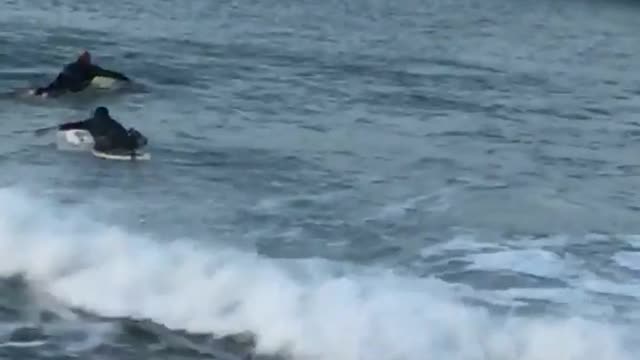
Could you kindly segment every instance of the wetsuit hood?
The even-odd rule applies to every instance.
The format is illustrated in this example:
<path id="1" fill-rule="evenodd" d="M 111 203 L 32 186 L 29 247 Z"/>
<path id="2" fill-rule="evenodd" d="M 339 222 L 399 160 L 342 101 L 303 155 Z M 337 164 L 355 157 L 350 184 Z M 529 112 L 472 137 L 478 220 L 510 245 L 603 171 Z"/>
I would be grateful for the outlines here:
<path id="1" fill-rule="evenodd" d="M 97 107 L 94 112 L 94 117 L 97 118 L 109 118 L 109 113 L 107 108 L 102 106 L 98 107 Z"/>

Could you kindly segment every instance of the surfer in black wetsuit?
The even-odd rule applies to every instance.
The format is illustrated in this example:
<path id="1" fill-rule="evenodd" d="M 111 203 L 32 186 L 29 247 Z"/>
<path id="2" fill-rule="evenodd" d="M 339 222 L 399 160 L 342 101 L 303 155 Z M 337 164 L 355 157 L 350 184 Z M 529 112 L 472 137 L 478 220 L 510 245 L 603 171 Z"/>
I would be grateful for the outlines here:
<path id="1" fill-rule="evenodd" d="M 111 117 L 107 108 L 100 106 L 95 109 L 94 114 L 91 118 L 81 121 L 68 123 L 58 126 L 58 129 L 64 131 L 66 130 L 79 129 L 88 131 L 94 139 L 94 149 L 101 152 L 133 151 L 147 144 L 147 139 L 136 130 L 132 128 L 127 130 L 118 122 Z"/>
<path id="2" fill-rule="evenodd" d="M 67 91 L 74 92 L 78 92 L 83 90 L 90 84 L 95 76 L 106 77 L 124 81 L 131 81 L 128 77 L 120 73 L 110 70 L 104 69 L 96 65 L 91 63 L 91 56 L 88 51 L 84 51 L 75 61 L 64 66 L 62 71 L 52 83 L 45 87 L 38 88 L 33 91 L 34 95 L 56 95 Z"/>

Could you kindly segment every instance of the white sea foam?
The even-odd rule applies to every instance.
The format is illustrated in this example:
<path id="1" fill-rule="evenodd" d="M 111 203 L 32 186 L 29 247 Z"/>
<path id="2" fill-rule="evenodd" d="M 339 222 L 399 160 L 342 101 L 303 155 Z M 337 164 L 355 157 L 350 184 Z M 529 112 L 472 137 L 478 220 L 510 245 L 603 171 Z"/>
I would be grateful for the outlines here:
<path id="1" fill-rule="evenodd" d="M 224 246 L 181 240 L 164 243 L 67 212 L 43 201 L 33 199 L 14 189 L 0 190 L 0 277 L 22 273 L 32 285 L 49 293 L 61 301 L 107 316 L 125 316 L 151 319 L 168 327 L 221 335 L 249 331 L 257 336 L 258 351 L 266 353 L 287 352 L 298 358 L 345 360 L 375 359 L 566 360 L 623 360 L 635 358 L 638 350 L 623 342 L 624 329 L 611 323 L 597 323 L 575 318 L 500 318 L 481 309 L 459 303 L 446 283 L 435 280 L 397 276 L 389 272 L 342 270 L 342 275 L 335 275 L 334 264 L 313 260 L 292 263 L 266 258 Z M 557 264 L 551 272 L 560 271 L 563 267 Z M 552 256 L 552 264 L 562 260 Z"/>

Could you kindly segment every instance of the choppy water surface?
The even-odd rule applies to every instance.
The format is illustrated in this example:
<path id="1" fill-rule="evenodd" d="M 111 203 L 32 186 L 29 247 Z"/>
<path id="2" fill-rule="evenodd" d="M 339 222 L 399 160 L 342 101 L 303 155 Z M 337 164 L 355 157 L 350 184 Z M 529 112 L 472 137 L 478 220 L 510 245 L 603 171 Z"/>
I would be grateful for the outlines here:
<path id="1" fill-rule="evenodd" d="M 100 65 L 127 73 L 144 89 L 127 93 L 80 95 L 65 99 L 30 101 L 9 96 L 0 99 L 0 276 L 0 357 L 123 359 L 216 359 L 273 358 L 313 359 L 628 360 L 638 353 L 640 262 L 638 127 L 640 76 L 638 4 L 628 1 L 577 0 L 528 2 L 518 0 L 313 2 L 309 1 L 122 1 L 116 2 L 7 0 L 0 4 L 0 83 L 8 91 L 50 81 L 62 65 L 86 47 Z M 57 151 L 53 134 L 39 137 L 22 131 L 86 117 L 101 104 L 126 126 L 134 126 L 149 138 L 152 161 L 135 163 L 99 160 L 86 153 Z"/>

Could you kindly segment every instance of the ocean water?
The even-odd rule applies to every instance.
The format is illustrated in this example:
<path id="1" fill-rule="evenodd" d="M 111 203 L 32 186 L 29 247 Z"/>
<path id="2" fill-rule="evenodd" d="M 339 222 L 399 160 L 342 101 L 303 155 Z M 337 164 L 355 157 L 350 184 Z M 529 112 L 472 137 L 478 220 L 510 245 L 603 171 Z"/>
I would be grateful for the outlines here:
<path id="1" fill-rule="evenodd" d="M 632 360 L 640 350 L 640 197 L 640 100 L 639 3 L 621 0 L 306 1 L 152 0 L 133 1 L 1 0 L 0 11 L 0 129 L 0 359 L 80 359 L 547 360 Z M 135 127 L 149 138 L 150 162 L 104 161 L 86 153 L 57 150 L 54 133 L 36 136 L 33 129 L 85 118 L 100 104 L 127 127 Z M 11 95 L 10 91 L 47 83 L 83 49 L 89 49 L 98 65 L 126 73 L 138 86 L 135 91 L 91 92 L 59 99 L 30 100 Z"/>

